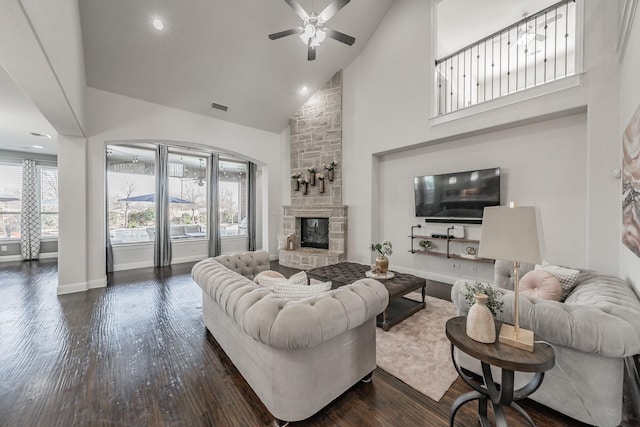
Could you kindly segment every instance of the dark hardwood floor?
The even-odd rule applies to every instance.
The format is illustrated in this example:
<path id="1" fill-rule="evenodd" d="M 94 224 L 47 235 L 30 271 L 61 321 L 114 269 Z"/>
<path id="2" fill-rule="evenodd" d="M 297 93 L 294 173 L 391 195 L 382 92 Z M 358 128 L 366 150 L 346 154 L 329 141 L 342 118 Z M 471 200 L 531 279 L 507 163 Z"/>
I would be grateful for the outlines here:
<path id="1" fill-rule="evenodd" d="M 110 275 L 108 287 L 70 295 L 56 296 L 57 267 L 55 262 L 35 261 L 0 264 L 0 426 L 266 426 L 272 424 L 272 417 L 203 326 L 201 304 L 201 290 L 190 277 L 191 263 L 162 269 L 143 269 Z M 449 409 L 456 397 L 470 389 L 458 379 L 438 404 L 381 370 L 376 369 L 373 382 L 357 384 L 313 417 L 290 426 L 448 426 Z M 578 426 L 582 425 L 531 401 L 522 403 L 538 426 Z M 460 411 L 456 419 L 458 427 L 478 425 L 475 415 L 476 406 L 470 403 Z M 510 410 L 509 419 L 514 427 L 528 425 Z"/>

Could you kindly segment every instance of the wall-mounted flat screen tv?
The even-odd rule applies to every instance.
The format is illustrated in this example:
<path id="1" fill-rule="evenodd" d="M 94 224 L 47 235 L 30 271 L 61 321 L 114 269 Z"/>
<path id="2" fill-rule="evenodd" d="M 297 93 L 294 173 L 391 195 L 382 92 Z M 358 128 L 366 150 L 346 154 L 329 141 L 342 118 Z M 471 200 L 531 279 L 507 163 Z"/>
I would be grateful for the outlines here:
<path id="1" fill-rule="evenodd" d="M 500 168 L 486 169 L 426 176 L 415 177 L 414 181 L 415 199 L 415 211 L 416 217 L 425 217 L 425 222 L 474 223 L 482 223 L 483 209 L 488 206 L 500 206 Z"/>

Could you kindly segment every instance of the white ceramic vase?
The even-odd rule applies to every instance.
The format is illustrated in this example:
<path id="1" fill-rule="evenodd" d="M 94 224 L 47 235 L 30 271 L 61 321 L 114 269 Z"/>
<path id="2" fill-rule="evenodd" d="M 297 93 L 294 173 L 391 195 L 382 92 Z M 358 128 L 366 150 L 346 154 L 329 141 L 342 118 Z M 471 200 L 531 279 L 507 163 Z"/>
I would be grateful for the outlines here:
<path id="1" fill-rule="evenodd" d="M 475 302 L 470 309 L 467 315 L 466 330 L 467 335 L 474 340 L 483 343 L 494 343 L 496 339 L 495 322 L 492 314 L 487 306 L 488 298 L 486 294 L 474 294 Z"/>

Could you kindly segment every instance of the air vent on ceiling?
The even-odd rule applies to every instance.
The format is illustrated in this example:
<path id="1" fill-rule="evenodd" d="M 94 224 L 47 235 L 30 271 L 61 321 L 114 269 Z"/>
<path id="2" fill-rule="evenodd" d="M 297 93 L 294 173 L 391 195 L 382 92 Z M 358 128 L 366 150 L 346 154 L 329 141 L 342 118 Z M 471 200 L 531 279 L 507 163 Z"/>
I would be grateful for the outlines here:
<path id="1" fill-rule="evenodd" d="M 213 102 L 211 105 L 212 108 L 220 110 L 225 112 L 228 110 L 228 106 L 227 106 Z"/>

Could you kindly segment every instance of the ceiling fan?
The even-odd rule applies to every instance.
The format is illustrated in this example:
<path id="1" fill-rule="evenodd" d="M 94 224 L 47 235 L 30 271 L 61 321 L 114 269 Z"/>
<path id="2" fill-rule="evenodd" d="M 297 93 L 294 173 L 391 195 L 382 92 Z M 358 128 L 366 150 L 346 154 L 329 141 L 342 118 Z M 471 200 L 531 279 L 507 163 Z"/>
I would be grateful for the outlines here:
<path id="1" fill-rule="evenodd" d="M 287 36 L 295 34 L 299 34 L 300 39 L 307 45 L 308 55 L 308 60 L 312 61 L 316 59 L 316 48 L 325 40 L 327 36 L 350 46 L 354 44 L 355 38 L 338 31 L 325 27 L 325 23 L 330 19 L 341 9 L 348 4 L 351 0 L 335 0 L 326 7 L 319 15 L 314 12 L 307 13 L 296 0 L 284 0 L 304 22 L 302 26 L 271 34 L 269 36 L 270 40 L 275 40 Z"/>
<path id="2" fill-rule="evenodd" d="M 521 45 L 525 45 L 535 39 L 537 41 L 544 41 L 546 37 L 544 34 L 537 33 L 537 29 L 545 28 L 552 23 L 558 19 L 562 18 L 562 13 L 557 13 L 557 14 L 549 18 L 538 24 L 536 29 L 531 23 L 535 24 L 536 20 L 535 18 L 531 20 L 529 24 L 524 28 L 519 27 L 517 31 L 517 36 L 516 40 L 517 44 Z M 526 19 L 526 13 L 524 17 Z"/>

